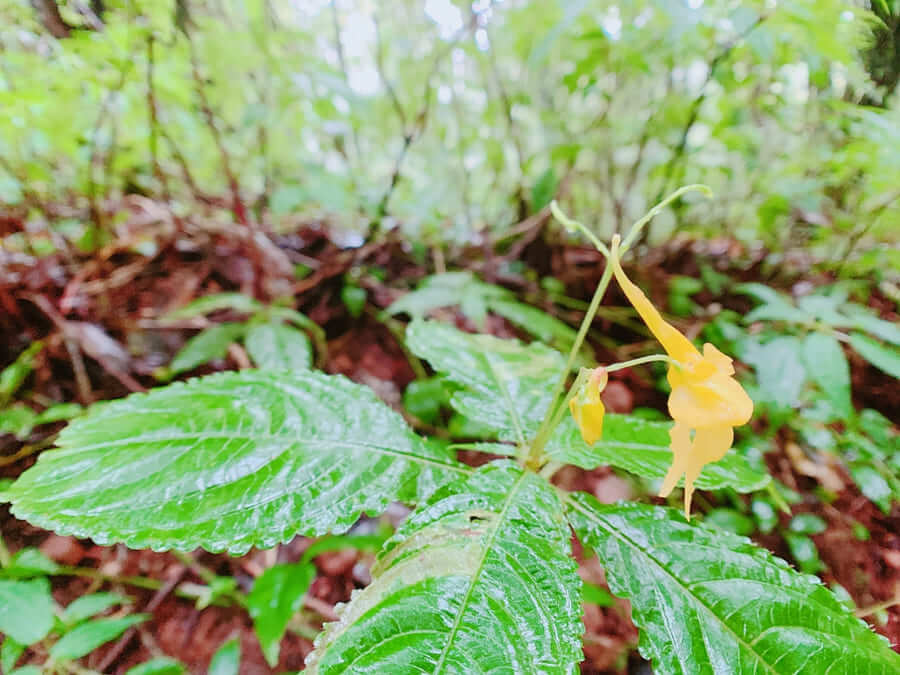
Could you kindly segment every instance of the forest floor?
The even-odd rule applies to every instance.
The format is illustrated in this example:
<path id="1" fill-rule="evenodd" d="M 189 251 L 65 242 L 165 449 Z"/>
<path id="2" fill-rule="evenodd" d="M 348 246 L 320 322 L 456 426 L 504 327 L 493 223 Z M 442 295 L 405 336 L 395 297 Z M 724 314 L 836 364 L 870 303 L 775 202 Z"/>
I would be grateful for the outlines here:
<path id="1" fill-rule="evenodd" d="M 359 248 L 341 249 L 321 224 L 301 224 L 265 244 L 232 227 L 187 224 L 150 200 L 136 199 L 128 204 L 132 216 L 105 246 L 87 255 L 62 243 L 56 253 L 41 257 L 0 251 L 0 362 L 7 365 L 34 339 L 46 342 L 29 385 L 31 400 L 90 403 L 157 386 L 153 375 L 204 322 L 161 323 L 158 318 L 200 296 L 223 291 L 240 291 L 264 300 L 283 295 L 326 330 L 328 341 L 327 372 L 343 374 L 374 389 L 388 404 L 397 407 L 415 372 L 390 326 L 379 320 L 378 313 L 427 274 L 449 267 L 470 269 L 576 326 L 581 314 L 549 303 L 536 278 L 552 276 L 564 285 L 567 297 L 587 301 L 602 271 L 602 258 L 590 248 L 548 241 L 538 222 L 502 252 L 488 245 L 463 251 L 451 260 L 417 252 L 392 232 Z M 148 612 L 152 618 L 87 657 L 85 665 L 100 672 L 118 673 L 153 656 L 168 655 L 186 664 L 194 672 L 204 672 L 214 651 L 229 637 L 240 636 L 244 674 L 301 670 L 320 624 L 335 618 L 334 607 L 367 583 L 372 554 L 351 550 L 324 553 L 314 559 L 318 572 L 305 606 L 282 645 L 281 660 L 274 671 L 266 666 L 246 612 L 234 603 L 197 608 L 194 598 L 184 597 L 185 584 L 202 584 L 213 575 L 233 577 L 243 591 L 272 563 L 297 561 L 311 542 L 303 537 L 271 550 L 234 557 L 197 552 L 189 557 L 103 546 L 43 531 L 13 517 L 0 505 L 1 534 L 10 552 L 33 545 L 71 572 L 52 577 L 54 596 L 61 605 L 98 588 L 115 589 L 134 598 L 133 611 Z M 765 456 L 772 475 L 803 496 L 792 512 L 813 512 L 825 520 L 828 529 L 813 537 L 826 570 L 819 576 L 846 588 L 859 608 L 891 601 L 900 586 L 900 508 L 886 515 L 860 493 L 840 467 L 830 467 L 840 487 L 835 500 L 826 504 L 815 493 L 819 481 L 785 451 L 790 439 L 777 437 Z M 784 265 L 776 278 L 762 278 L 762 256 L 726 239 L 711 241 L 678 241 L 648 253 L 635 273 L 653 289 L 662 307 L 672 275 L 696 276 L 700 259 L 733 278 L 763 282 L 787 290 L 796 282 L 820 284 L 830 279 L 803 277 Z M 624 600 L 605 606 L 587 604 L 584 673 L 650 672 L 635 651 L 638 635 Z M 877 409 L 892 420 L 900 419 L 900 394 L 893 379 L 851 357 L 854 404 Z M 620 371 L 604 393 L 608 409 L 620 413 L 644 405 L 665 410 L 665 396 L 640 372 Z M 568 488 L 586 490 L 606 502 L 637 497 L 632 483 L 605 467 L 590 472 L 568 467 L 554 479 Z M 0 477 L 14 478 L 34 462 L 38 449 L 50 446 L 62 424 L 43 426 L 23 442 L 0 435 Z M 596 328 L 612 340 L 594 344 L 600 361 L 622 358 L 615 345 L 635 343 L 635 332 L 603 317 Z M 367 292 L 366 312 L 353 319 L 340 295 L 348 276 Z M 192 373 L 248 367 L 247 355 L 236 344 L 226 357 Z M 900 645 L 900 606 L 892 606 L 876 629 Z M 750 308 L 745 296 L 706 297 L 704 291 L 694 297 L 701 306 L 714 301 L 743 313 Z M 753 537 L 775 553 L 791 561 L 791 553 L 780 534 Z M 605 587 L 598 560 L 581 558 L 580 575 Z M 490 318 L 488 330 L 504 337 L 518 334 L 504 319 Z M 0 218 L 0 231 L 24 230 L 15 213 Z M 869 529 L 868 541 L 860 541 L 852 534 L 854 521 Z M 603 305 L 624 307 L 625 299 L 611 291 Z M 682 323 L 689 336 L 698 333 L 702 321 Z M 399 506 L 385 517 L 396 522 L 406 514 Z M 460 313 L 454 315 L 457 325 L 475 330 Z M 699 501 L 715 505 L 717 496 L 704 493 Z M 304 265 L 309 275 L 297 278 L 296 265 Z M 213 316 L 216 321 L 234 318 L 226 311 Z M 870 304 L 880 311 L 879 300 L 876 292 Z M 43 654 L 30 653 L 29 658 L 41 663 Z"/>

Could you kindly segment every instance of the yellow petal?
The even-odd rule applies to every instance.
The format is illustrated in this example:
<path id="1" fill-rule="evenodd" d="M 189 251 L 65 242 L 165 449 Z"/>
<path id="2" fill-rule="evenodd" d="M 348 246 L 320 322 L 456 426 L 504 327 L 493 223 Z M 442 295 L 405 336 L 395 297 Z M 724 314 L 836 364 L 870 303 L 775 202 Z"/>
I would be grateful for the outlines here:
<path id="1" fill-rule="evenodd" d="M 690 507 L 694 490 L 694 483 L 706 464 L 720 460 L 727 452 L 733 441 L 733 430 L 731 426 L 717 426 L 696 429 L 693 440 L 690 439 L 690 430 L 688 426 L 677 421 L 670 431 L 673 454 L 673 463 L 664 480 L 660 494 L 661 498 L 669 495 L 683 474 L 685 479 L 684 496 L 685 517 L 690 517 Z"/>
<path id="2" fill-rule="evenodd" d="M 605 411 L 605 407 L 599 395 L 608 381 L 608 376 L 604 368 L 598 368 L 593 371 L 590 378 L 581 392 L 569 401 L 570 410 L 581 433 L 583 440 L 589 445 L 593 445 L 601 436 Z"/>
<path id="3" fill-rule="evenodd" d="M 734 435 L 732 427 L 728 426 L 696 429 L 692 444 L 689 462 L 685 469 L 685 482 L 684 505 L 685 516 L 690 519 L 690 508 L 694 487 L 693 483 L 699 475 L 706 464 L 720 460 L 725 455 L 732 444 Z"/>
<path id="4" fill-rule="evenodd" d="M 699 352 L 693 344 L 675 328 L 663 319 L 661 315 L 641 290 L 628 279 L 620 265 L 617 256 L 613 254 L 612 261 L 615 276 L 629 301 L 638 313 L 651 332 L 661 344 L 670 357 L 677 361 L 685 363 L 700 356 Z"/>
<path id="5" fill-rule="evenodd" d="M 683 423 L 692 428 L 698 428 L 718 425 L 739 426 L 747 423 L 752 415 L 753 402 L 738 382 L 732 377 L 724 375 L 717 375 L 709 378 L 696 380 L 683 379 L 673 388 L 668 401 L 668 409 L 673 419 Z"/>
<path id="6" fill-rule="evenodd" d="M 673 457 L 673 462 L 663 482 L 659 495 L 661 497 L 667 497 L 676 486 L 678 481 L 685 472 L 685 468 L 688 462 L 691 448 L 690 428 L 677 420 L 669 432 Z"/>

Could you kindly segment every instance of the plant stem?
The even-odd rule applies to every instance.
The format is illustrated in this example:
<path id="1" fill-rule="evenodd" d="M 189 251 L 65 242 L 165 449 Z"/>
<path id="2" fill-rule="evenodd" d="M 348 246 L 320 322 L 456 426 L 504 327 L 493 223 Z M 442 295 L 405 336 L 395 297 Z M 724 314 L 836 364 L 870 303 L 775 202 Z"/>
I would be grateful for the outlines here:
<path id="1" fill-rule="evenodd" d="M 858 609 L 854 611 L 855 616 L 862 618 L 872 615 L 876 613 L 890 608 L 896 605 L 900 604 L 900 595 L 899 595 L 890 600 L 866 607 Z"/>
<path id="2" fill-rule="evenodd" d="M 684 194 L 691 191 L 698 191 L 702 192 L 707 196 L 712 196 L 712 190 L 707 186 L 703 184 L 690 184 L 680 188 L 669 195 L 653 207 L 640 219 L 633 224 L 621 245 L 620 250 L 620 255 L 625 253 L 638 237 L 644 226 L 664 209 L 668 204 L 677 199 Z"/>
<path id="3" fill-rule="evenodd" d="M 676 363 L 669 356 L 662 354 L 653 354 L 610 365 L 604 367 L 607 372 L 612 372 L 651 362 L 663 362 Z"/>
<path id="4" fill-rule="evenodd" d="M 575 340 L 570 351 L 565 367 L 550 399 L 552 401 L 524 460 L 525 465 L 533 465 L 539 460 L 545 444 L 553 430 L 552 422 L 557 417 L 558 401 L 567 381 L 575 360 L 610 282 L 613 272 L 612 265 L 607 263 L 590 304 L 588 310 L 583 319 Z"/>
<path id="5" fill-rule="evenodd" d="M 566 229 L 572 232 L 579 231 L 587 237 L 593 246 L 602 254 L 607 258 L 609 258 L 610 253 L 607 247 L 585 226 L 581 223 L 570 218 L 563 213 L 554 199 L 550 204 L 550 210 L 554 217 L 563 224 Z"/>

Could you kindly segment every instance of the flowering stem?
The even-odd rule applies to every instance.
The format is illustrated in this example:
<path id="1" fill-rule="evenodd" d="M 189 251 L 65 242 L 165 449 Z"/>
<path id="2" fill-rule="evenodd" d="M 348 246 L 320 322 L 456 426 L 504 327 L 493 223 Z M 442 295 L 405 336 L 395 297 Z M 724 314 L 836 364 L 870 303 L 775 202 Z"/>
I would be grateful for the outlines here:
<path id="1" fill-rule="evenodd" d="M 571 232 L 580 232 L 586 236 L 599 252 L 608 258 L 610 253 L 607 247 L 585 226 L 581 223 L 570 218 L 563 213 L 554 199 L 550 205 L 550 209 L 553 216 L 563 224 L 565 228 Z"/>
<path id="2" fill-rule="evenodd" d="M 670 203 L 684 194 L 691 191 L 699 191 L 708 196 L 712 196 L 712 190 L 707 186 L 703 184 L 691 184 L 682 187 L 672 193 L 652 208 L 641 218 L 632 225 L 621 246 L 621 253 L 624 253 L 631 245 L 639 235 L 644 226 L 657 215 Z"/>
<path id="3" fill-rule="evenodd" d="M 667 355 L 661 354 L 653 354 L 614 364 L 604 367 L 607 372 L 616 371 L 651 362 L 668 362 L 676 365 L 680 365 Z"/>
<path id="4" fill-rule="evenodd" d="M 590 304 L 581 324 L 575 340 L 570 351 L 566 364 L 550 398 L 551 403 L 525 458 L 525 465 L 534 465 L 538 462 L 544 447 L 554 427 L 553 420 L 558 421 L 558 410 L 563 406 L 558 405 L 559 398 L 564 388 L 574 364 L 575 360 L 610 282 L 613 272 L 612 265 L 607 263 Z"/>

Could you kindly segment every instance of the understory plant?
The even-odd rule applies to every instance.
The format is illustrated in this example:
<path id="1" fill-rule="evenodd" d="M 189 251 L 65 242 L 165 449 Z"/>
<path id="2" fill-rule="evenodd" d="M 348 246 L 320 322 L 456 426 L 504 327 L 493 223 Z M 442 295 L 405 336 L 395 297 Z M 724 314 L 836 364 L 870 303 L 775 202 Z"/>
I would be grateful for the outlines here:
<path id="1" fill-rule="evenodd" d="M 16 516 L 55 532 L 142 549 L 244 553 L 302 537 L 346 532 L 363 514 L 378 515 L 393 501 L 413 505 L 412 513 L 379 551 L 369 586 L 357 591 L 319 635 L 306 667 L 312 673 L 573 673 L 582 659 L 582 584 L 572 552 L 572 534 L 603 563 L 611 592 L 631 602 L 633 620 L 640 630 L 639 650 L 658 673 L 900 673 L 900 656 L 814 577 L 802 574 L 747 539 L 689 519 L 693 488 L 753 492 L 772 480 L 731 448 L 734 429 L 749 420 L 753 405 L 734 375 L 731 359 L 709 343 L 700 350 L 668 323 L 626 275 L 619 263 L 650 218 L 691 186 L 673 194 L 609 246 L 593 240 L 607 259 L 605 271 L 567 357 L 547 345 L 466 333 L 439 322 L 414 319 L 406 330 L 407 347 L 453 386 L 450 403 L 458 414 L 493 432 L 491 440 L 470 446 L 500 456 L 475 469 L 460 462 L 446 444 L 417 434 L 369 389 L 341 377 L 310 370 L 244 370 L 189 380 L 109 403 L 72 422 L 59 436 L 58 448 L 46 452 L 4 494 Z M 581 368 L 570 385 L 582 344 L 605 291 L 614 277 L 666 353 L 592 369 Z M 673 424 L 605 413 L 599 393 L 608 372 L 650 361 L 667 362 Z M 683 479 L 685 510 L 642 503 L 604 504 L 588 493 L 563 491 L 550 480 L 566 464 L 590 469 L 607 464 L 657 482 L 666 495 Z M 555 210 L 563 224 L 593 235 Z"/>

